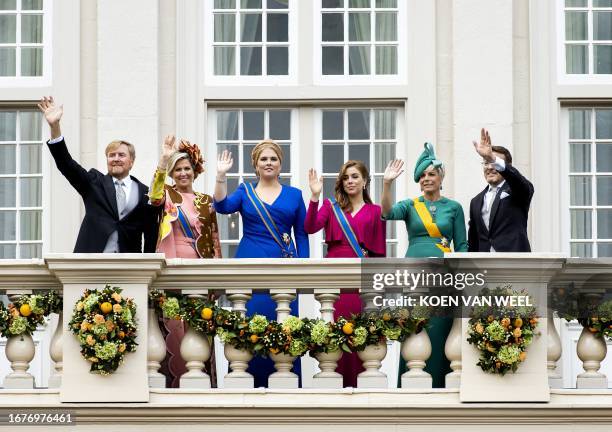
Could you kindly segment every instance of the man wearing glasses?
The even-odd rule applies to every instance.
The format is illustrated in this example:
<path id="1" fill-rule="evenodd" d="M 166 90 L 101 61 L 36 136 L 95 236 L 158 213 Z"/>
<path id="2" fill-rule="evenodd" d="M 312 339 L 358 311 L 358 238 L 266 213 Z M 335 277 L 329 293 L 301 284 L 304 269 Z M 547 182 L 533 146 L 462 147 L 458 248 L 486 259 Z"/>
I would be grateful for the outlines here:
<path id="1" fill-rule="evenodd" d="M 527 234 L 527 225 L 529 208 L 534 191 L 532 183 L 523 176 L 512 164 L 512 157 L 510 152 L 502 146 L 492 146 L 488 131 L 482 128 L 480 143 L 473 142 L 476 151 L 483 159 L 482 163 L 484 176 L 488 186 L 471 200 L 468 236 L 468 252 L 530 252 L 531 250 Z"/>

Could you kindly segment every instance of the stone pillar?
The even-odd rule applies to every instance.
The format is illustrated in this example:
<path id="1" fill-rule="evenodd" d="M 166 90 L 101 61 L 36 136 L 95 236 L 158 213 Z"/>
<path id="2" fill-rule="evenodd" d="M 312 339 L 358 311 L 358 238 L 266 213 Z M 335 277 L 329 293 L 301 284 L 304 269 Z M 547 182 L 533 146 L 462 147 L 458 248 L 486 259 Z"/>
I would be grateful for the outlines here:
<path id="1" fill-rule="evenodd" d="M 5 353 L 13 371 L 4 378 L 3 387 L 9 389 L 32 389 L 35 385 L 35 381 L 33 376 L 28 371 L 35 354 L 35 345 L 32 338 L 28 333 L 16 336 L 12 336 L 8 338 L 5 349 Z M 16 301 L 21 295 L 30 295 L 32 292 L 28 290 L 8 290 L 7 295 L 12 302 Z"/>
<path id="2" fill-rule="evenodd" d="M 452 327 L 445 343 L 445 355 L 450 361 L 450 365 L 452 372 L 448 373 L 445 378 L 445 384 L 446 388 L 457 388 L 460 386 L 462 365 L 461 360 L 461 356 L 462 318 L 454 318 Z"/>
<path id="3" fill-rule="evenodd" d="M 248 362 L 252 359 L 253 355 L 246 350 L 239 350 L 227 343 L 224 345 L 224 354 L 229 363 L 229 367 L 230 371 L 224 377 L 223 383 L 225 388 L 254 388 L 254 376 L 245 371 L 248 367 Z M 234 289 L 226 291 L 228 300 L 232 302 L 233 310 L 244 316 L 246 315 L 246 304 L 251 298 L 252 294 L 252 290 L 242 289 L 239 290 Z"/>
<path id="4" fill-rule="evenodd" d="M 338 351 L 329 353 L 319 353 L 314 356 L 319 362 L 319 368 L 322 370 L 313 376 L 313 387 L 318 388 L 338 389 L 343 388 L 343 379 L 342 375 L 336 372 L 337 364 L 344 352 L 340 348 Z M 320 311 L 322 319 L 327 322 L 333 322 L 334 312 L 334 303 L 339 298 L 340 290 L 320 289 L 322 290 L 315 290 L 315 299 L 321 303 Z"/>
<path id="5" fill-rule="evenodd" d="M 427 359 L 431 356 L 432 348 L 431 342 L 426 329 L 422 329 L 419 333 L 413 334 L 404 341 L 401 346 L 401 354 L 406 363 L 408 371 L 402 374 L 401 381 L 402 388 L 432 388 L 432 379 L 431 375 L 423 370 L 426 365 Z"/>
<path id="6" fill-rule="evenodd" d="M 547 367 L 549 384 L 551 388 L 563 388 L 563 380 L 561 375 L 556 371 L 557 361 L 561 358 L 562 352 L 562 346 L 560 338 L 555 326 L 553 316 L 553 312 L 550 308 L 548 312 L 547 323 Z"/>
<path id="7" fill-rule="evenodd" d="M 292 366 L 296 358 L 288 354 L 280 353 L 271 355 L 275 365 L 276 371 L 269 376 L 268 381 L 268 387 L 272 388 L 291 389 L 299 387 L 299 378 L 295 373 L 291 372 Z M 296 289 L 274 289 L 269 291 L 272 298 L 277 304 L 277 322 L 282 323 L 290 314 L 290 304 L 296 297 Z"/>
<path id="8" fill-rule="evenodd" d="M 59 388 L 61 385 L 61 381 L 63 370 L 63 311 L 60 311 L 58 317 L 57 326 L 52 338 L 50 346 L 50 356 L 55 364 L 54 369 L 55 369 L 49 379 L 48 388 Z"/>
<path id="9" fill-rule="evenodd" d="M 147 363 L 149 387 L 154 388 L 166 388 L 166 377 L 158 371 L 166 355 L 166 344 L 159 326 L 158 317 L 154 307 L 150 307 L 148 310 L 148 348 Z"/>

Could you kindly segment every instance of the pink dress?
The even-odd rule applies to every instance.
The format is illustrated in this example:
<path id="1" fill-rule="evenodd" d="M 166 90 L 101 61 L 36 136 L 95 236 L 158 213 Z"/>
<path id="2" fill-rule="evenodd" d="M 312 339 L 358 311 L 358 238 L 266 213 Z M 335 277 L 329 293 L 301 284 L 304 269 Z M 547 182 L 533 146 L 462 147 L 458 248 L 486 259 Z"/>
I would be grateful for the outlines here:
<path id="1" fill-rule="evenodd" d="M 164 253 L 167 258 L 200 258 L 193 245 L 193 240 L 185 236 L 178 220 L 172 223 L 172 229 L 169 235 L 162 239 L 158 244 L 156 252 Z M 200 235 L 200 223 L 198 219 L 196 210 L 193 204 L 196 195 L 192 193 L 180 193 L 183 197 L 183 202 L 181 206 L 184 212 L 188 216 L 189 223 L 193 230 L 196 238 Z M 167 213 L 173 204 L 167 195 L 164 204 L 164 209 Z"/>
<path id="2" fill-rule="evenodd" d="M 325 241 L 328 247 L 326 258 L 357 258 L 356 254 L 350 245 L 341 228 L 334 214 L 330 201 L 326 198 L 319 210 L 317 202 L 310 201 L 304 224 L 305 231 L 309 234 L 313 234 L 325 227 Z M 385 221 L 381 219 L 381 206 L 366 203 L 353 217 L 349 212 L 344 213 L 356 236 L 363 248 L 367 249 L 369 257 L 386 257 L 386 228 Z M 338 364 L 336 371 L 343 375 L 343 383 L 345 387 L 357 387 L 357 376 L 364 368 L 356 353 L 344 353 Z M 362 311 L 362 303 L 358 293 L 342 293 L 335 304 L 334 319 L 342 316 L 347 318 Z"/>

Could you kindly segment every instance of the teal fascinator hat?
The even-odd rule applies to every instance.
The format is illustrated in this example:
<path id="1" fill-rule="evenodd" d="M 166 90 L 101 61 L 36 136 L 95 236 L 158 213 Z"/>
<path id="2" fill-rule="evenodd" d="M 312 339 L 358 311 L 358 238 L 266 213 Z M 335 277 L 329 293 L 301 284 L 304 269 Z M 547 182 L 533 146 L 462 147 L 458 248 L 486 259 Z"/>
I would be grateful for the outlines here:
<path id="1" fill-rule="evenodd" d="M 419 157 L 415 165 L 414 174 L 414 181 L 418 183 L 419 180 L 424 171 L 431 165 L 435 168 L 441 167 L 443 165 L 442 161 L 436 159 L 435 153 L 433 147 L 432 143 L 425 143 L 423 151 Z"/>

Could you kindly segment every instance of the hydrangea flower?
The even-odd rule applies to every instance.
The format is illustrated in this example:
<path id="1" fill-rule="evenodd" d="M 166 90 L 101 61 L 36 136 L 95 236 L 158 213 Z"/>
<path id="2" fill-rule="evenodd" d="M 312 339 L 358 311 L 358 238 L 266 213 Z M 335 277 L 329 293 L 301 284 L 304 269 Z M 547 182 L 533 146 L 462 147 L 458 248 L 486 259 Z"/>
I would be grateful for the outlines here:
<path id="1" fill-rule="evenodd" d="M 121 315 L 123 321 L 127 323 L 130 323 L 133 319 L 132 311 L 131 308 L 127 307 L 126 307 L 123 311 Z"/>
<path id="2" fill-rule="evenodd" d="M 171 297 L 166 299 L 161 306 L 162 311 L 165 318 L 173 319 L 180 314 L 180 308 L 179 303 L 177 298 Z"/>
<path id="3" fill-rule="evenodd" d="M 229 332 L 224 329 L 219 327 L 216 332 L 219 337 L 219 338 L 222 343 L 227 343 L 230 338 Z"/>
<path id="4" fill-rule="evenodd" d="M 43 300 L 41 295 L 33 295 L 28 298 L 28 303 L 33 313 L 37 315 L 40 315 L 44 313 L 44 309 L 41 305 Z"/>
<path id="5" fill-rule="evenodd" d="M 365 344 L 365 343 L 367 339 L 367 330 L 363 327 L 359 326 L 361 327 L 357 327 L 354 331 L 354 345 L 359 346 Z"/>
<path id="6" fill-rule="evenodd" d="M 249 330 L 251 333 L 258 334 L 264 332 L 266 328 L 268 325 L 268 321 L 266 317 L 262 315 L 254 315 L 249 322 Z"/>
<path id="7" fill-rule="evenodd" d="M 105 335 L 108 333 L 108 330 L 106 325 L 104 324 L 95 324 L 92 328 L 92 333 L 96 335 L 96 336 Z"/>
<path id="8" fill-rule="evenodd" d="M 118 349 L 116 344 L 111 342 L 105 342 L 102 344 L 96 344 L 94 350 L 95 348 L 95 353 L 98 358 L 104 360 L 109 360 L 115 357 L 117 354 Z"/>
<path id="9" fill-rule="evenodd" d="M 498 353 L 498 357 L 501 362 L 508 364 L 512 364 L 516 363 L 519 359 L 521 352 L 519 348 L 513 345 L 505 345 L 500 348 Z"/>
<path id="10" fill-rule="evenodd" d="M 303 326 L 303 321 L 297 317 L 290 315 L 283 321 L 282 326 L 282 328 L 286 333 L 287 331 L 292 332 L 299 331 Z"/>
<path id="11" fill-rule="evenodd" d="M 387 339 L 392 340 L 398 340 L 400 336 L 402 331 L 401 328 L 387 328 L 389 329 L 384 329 L 382 333 Z"/>
<path id="12" fill-rule="evenodd" d="M 308 348 L 306 344 L 301 340 L 297 339 L 293 339 L 290 343 L 289 350 L 289 354 L 292 356 L 299 356 L 303 354 L 307 349 Z"/>
<path id="13" fill-rule="evenodd" d="M 506 329 L 500 324 L 498 320 L 494 320 L 486 327 L 486 331 L 492 341 L 504 341 L 506 337 Z"/>
<path id="14" fill-rule="evenodd" d="M 19 316 L 18 317 L 14 317 L 9 326 L 8 331 L 10 334 L 15 335 L 19 335 L 23 333 L 27 330 L 27 319 L 23 317 Z"/>
<path id="15" fill-rule="evenodd" d="M 83 303 L 85 311 L 88 313 L 90 313 L 93 307 L 97 305 L 99 301 L 99 296 L 95 294 L 90 294 L 87 298 Z"/>
<path id="16" fill-rule="evenodd" d="M 323 321 L 319 321 L 312 327 L 311 334 L 311 338 L 313 342 L 319 345 L 323 345 L 325 342 L 329 334 L 329 328 L 328 324 Z"/>

